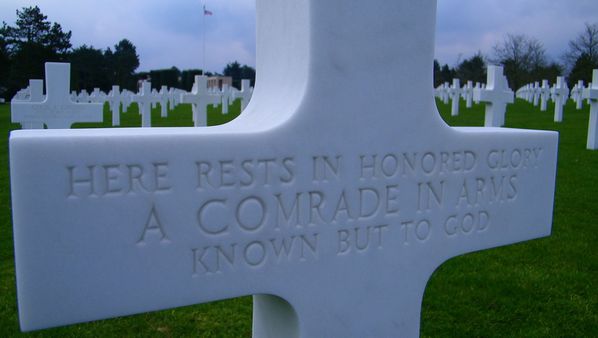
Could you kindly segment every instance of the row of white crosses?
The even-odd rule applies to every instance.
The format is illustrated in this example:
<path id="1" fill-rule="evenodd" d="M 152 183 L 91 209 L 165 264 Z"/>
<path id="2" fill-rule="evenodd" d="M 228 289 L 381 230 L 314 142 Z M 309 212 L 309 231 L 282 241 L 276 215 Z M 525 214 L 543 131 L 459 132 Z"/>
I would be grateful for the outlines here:
<path id="1" fill-rule="evenodd" d="M 435 89 L 436 96 L 442 100 L 446 104 L 450 98 L 452 102 L 451 107 L 451 116 L 459 116 L 459 103 L 461 98 L 465 100 L 467 108 L 471 108 L 474 102 L 477 104 L 481 102 L 486 102 L 486 108 L 484 127 L 500 127 L 504 126 L 506 109 L 507 105 L 514 102 L 514 92 L 509 88 L 507 79 L 503 74 L 503 68 L 498 66 L 488 66 L 487 84 L 476 83 L 475 88 L 470 80 L 461 88 L 459 79 L 454 79 L 451 87 L 446 82 Z"/>
<path id="2" fill-rule="evenodd" d="M 453 79 L 453 84 L 451 85 L 447 82 L 440 85 L 435 89 L 435 94 L 437 98 L 441 99 L 444 104 L 448 104 L 451 100 L 451 116 L 459 116 L 459 100 L 462 99 L 466 101 L 466 108 L 472 108 L 474 102 L 477 104 L 481 103 L 476 100 L 473 94 L 475 89 L 481 89 L 485 88 L 486 84 L 481 84 L 477 82 L 474 88 L 473 81 L 469 81 L 460 88 L 460 79 Z"/>
<path id="3" fill-rule="evenodd" d="M 576 104 L 576 109 L 579 110 L 583 108 L 583 100 L 587 100 L 590 106 L 590 114 L 588 130 L 587 149 L 594 150 L 598 149 L 598 70 L 594 70 L 592 83 L 586 88 L 581 80 L 569 91 L 569 89 L 564 77 L 558 77 L 556 82 L 551 88 L 547 80 L 542 80 L 542 86 L 537 82 L 530 84 L 524 86 L 517 91 L 517 97 L 525 100 L 537 106 L 538 99 L 540 102 L 541 110 L 546 111 L 546 104 L 549 98 L 555 103 L 554 122 L 563 122 L 563 108 L 569 98 L 573 100 Z"/>
<path id="4" fill-rule="evenodd" d="M 142 81 L 138 94 L 127 90 L 120 90 L 119 86 L 114 86 L 108 95 L 96 87 L 91 94 L 84 90 L 79 93 L 70 91 L 70 64 L 52 63 L 46 63 L 46 81 L 47 91 L 60 95 L 49 100 L 43 93 L 43 80 L 31 80 L 28 87 L 19 91 L 12 100 L 13 104 L 12 113 L 12 122 L 21 124 L 23 129 L 43 129 L 44 125 L 49 128 L 69 128 L 74 122 L 103 122 L 102 110 L 103 104 L 108 103 L 112 114 L 112 126 L 120 126 L 120 114 L 128 109 L 133 102 L 137 103 L 139 107 L 139 112 L 142 116 L 142 127 L 151 127 L 151 110 L 159 103 L 161 107 L 161 118 L 167 118 L 169 109 L 173 109 L 181 103 L 192 103 L 194 126 L 207 126 L 207 105 L 222 105 L 222 113 L 227 115 L 230 102 L 240 98 L 243 111 L 247 105 L 253 92 L 249 80 L 242 80 L 242 91 L 225 85 L 222 90 L 216 89 L 208 90 L 207 83 L 207 77 L 203 76 L 196 77 L 193 90 L 189 93 L 179 89 L 162 86 L 159 91 L 151 89 L 151 83 L 147 81 Z M 83 107 L 88 107 L 92 103 L 96 104 L 93 109 L 94 113 L 100 107 L 100 113 L 89 114 L 85 115 Z M 82 109 L 81 116 L 76 118 L 76 109 L 72 111 L 73 107 Z"/>

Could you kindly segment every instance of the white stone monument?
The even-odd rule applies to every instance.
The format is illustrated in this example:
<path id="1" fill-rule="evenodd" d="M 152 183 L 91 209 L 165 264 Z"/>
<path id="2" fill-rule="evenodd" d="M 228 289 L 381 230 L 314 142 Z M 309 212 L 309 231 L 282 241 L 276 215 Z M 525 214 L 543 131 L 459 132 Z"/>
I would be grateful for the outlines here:
<path id="1" fill-rule="evenodd" d="M 220 102 L 220 96 L 208 92 L 207 83 L 207 76 L 195 75 L 194 84 L 191 93 L 184 93 L 180 95 L 182 103 L 188 103 L 192 105 L 194 127 L 207 126 L 207 106 L 210 104 L 214 105 Z"/>
<path id="2" fill-rule="evenodd" d="M 241 89 L 240 91 L 236 93 L 236 97 L 240 98 L 241 100 L 241 111 L 244 111 L 249 103 L 251 99 L 253 91 L 253 88 L 251 87 L 251 83 L 249 79 L 243 79 L 241 83 Z"/>
<path id="3" fill-rule="evenodd" d="M 551 228 L 558 141 L 557 132 L 478 128 L 451 128 L 443 122 L 435 106 L 432 88 L 436 0 L 387 1 L 335 0 L 275 1 L 257 0 L 257 82 L 252 102 L 241 116 L 228 124 L 207 128 L 177 128 L 41 131 L 13 131 L 10 141 L 16 264 L 21 328 L 30 330 L 250 295 L 254 295 L 253 337 L 415 337 L 419 336 L 420 309 L 425 286 L 433 271 L 449 258 L 471 252 L 550 235 Z"/>
<path id="4" fill-rule="evenodd" d="M 487 71 L 487 83 L 485 89 L 474 89 L 474 96 L 476 100 L 486 102 L 485 119 L 484 127 L 503 127 L 507 105 L 514 103 L 514 93 L 509 88 L 506 80 L 503 74 L 503 68 L 500 66 L 489 65 Z"/>
<path id="5" fill-rule="evenodd" d="M 121 107 L 123 99 L 123 94 L 122 94 L 118 85 L 113 85 L 111 90 L 107 98 L 112 115 L 112 126 L 120 126 L 120 121 Z"/>
<path id="6" fill-rule="evenodd" d="M 563 114 L 564 106 L 568 100 L 569 94 L 569 90 L 566 82 L 564 77 L 557 77 L 557 82 L 553 87 L 551 91 L 552 97 L 555 104 L 555 108 L 554 121 L 557 122 L 562 122 L 563 118 Z"/>
<path id="7" fill-rule="evenodd" d="M 137 103 L 139 107 L 139 112 L 142 117 L 142 127 L 151 127 L 151 123 L 152 105 L 156 102 L 156 98 L 153 94 L 151 90 L 151 82 L 143 80 L 141 84 L 141 87 L 138 94 L 132 95 L 132 101 Z"/>
<path id="8" fill-rule="evenodd" d="M 23 123 L 38 127 L 44 124 L 50 129 L 64 129 L 69 128 L 73 123 L 80 122 L 103 122 L 103 111 L 102 104 L 94 103 L 76 103 L 71 101 L 70 94 L 70 64 L 66 63 L 45 63 L 46 85 L 46 96 L 44 100 L 40 102 L 30 101 L 31 102 L 15 101 L 11 102 L 11 107 L 12 121 L 18 123 L 25 122 Z"/>
<path id="9" fill-rule="evenodd" d="M 459 114 L 459 106 L 461 95 L 460 79 L 453 79 L 453 83 L 450 89 L 449 90 L 449 95 L 451 99 L 451 116 L 458 116 Z"/>
<path id="10" fill-rule="evenodd" d="M 160 90 L 158 93 L 158 97 L 161 108 L 161 117 L 164 118 L 168 117 L 168 110 L 169 94 L 168 89 L 166 85 L 162 85 Z"/>
<path id="11" fill-rule="evenodd" d="M 543 112 L 547 110 L 547 104 L 550 98 L 551 91 L 550 90 L 550 86 L 548 80 L 542 80 L 542 85 L 540 89 L 540 110 Z"/>
<path id="12" fill-rule="evenodd" d="M 43 93 L 43 80 L 35 79 L 30 79 L 28 89 L 28 94 L 25 100 L 19 98 L 19 96 L 15 96 L 13 99 L 14 102 L 18 101 L 35 102 L 40 102 L 44 101 L 45 97 Z M 37 122 L 22 120 L 22 117 L 12 112 L 11 119 L 11 123 L 17 123 L 21 124 L 22 129 L 43 129 L 44 127 L 43 122 L 35 121 Z"/>
<path id="13" fill-rule="evenodd" d="M 588 132 L 587 145 L 587 149 L 594 150 L 598 150 L 598 68 L 593 71 L 593 77 L 592 84 L 587 90 L 587 96 L 590 101 L 590 114 Z"/>

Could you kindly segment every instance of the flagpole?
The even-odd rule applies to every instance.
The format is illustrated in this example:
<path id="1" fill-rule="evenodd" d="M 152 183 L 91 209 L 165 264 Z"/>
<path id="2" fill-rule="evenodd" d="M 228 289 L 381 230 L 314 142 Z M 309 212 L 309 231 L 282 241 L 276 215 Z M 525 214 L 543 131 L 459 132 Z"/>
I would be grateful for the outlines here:
<path id="1" fill-rule="evenodd" d="M 202 26 L 203 34 L 203 64 L 202 75 L 205 75 L 206 71 L 206 37 L 205 24 L 206 18 L 205 11 L 206 7 L 204 2 L 203 8 L 202 17 L 202 22 L 203 28 Z"/>

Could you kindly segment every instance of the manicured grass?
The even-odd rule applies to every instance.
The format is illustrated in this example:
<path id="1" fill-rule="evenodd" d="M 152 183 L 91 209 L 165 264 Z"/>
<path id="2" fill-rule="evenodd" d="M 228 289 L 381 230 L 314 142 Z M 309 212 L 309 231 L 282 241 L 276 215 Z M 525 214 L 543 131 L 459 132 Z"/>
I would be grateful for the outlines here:
<path id="1" fill-rule="evenodd" d="M 510 107 L 506 118 L 507 127 L 554 130 L 560 131 L 559 161 L 553 232 L 551 237 L 467 255 L 450 260 L 436 271 L 427 287 L 422 310 L 422 337 L 482 336 L 529 337 L 563 336 L 580 337 L 597 337 L 598 331 L 598 151 L 585 151 L 589 107 L 577 112 L 571 102 L 566 106 L 564 123 L 552 123 L 552 105 L 546 113 L 523 101 L 519 101 Z M 112 336 L 141 337 L 251 337 L 251 301 L 249 297 L 158 312 L 40 331 L 26 334 L 19 333 L 16 305 L 8 161 L 8 131 L 19 126 L 11 125 L 8 105 L 0 105 L 0 249 L 0 337 L 30 336 L 35 337 L 108 337 Z M 444 119 L 452 126 L 479 126 L 483 124 L 483 104 L 467 110 L 462 104 L 460 117 L 450 117 L 450 106 L 439 103 L 439 108 Z M 186 104 L 170 113 L 167 119 L 160 119 L 159 109 L 154 110 L 152 121 L 154 126 L 191 126 L 191 110 Z M 239 100 L 225 117 L 210 107 L 208 120 L 210 125 L 232 119 L 239 114 Z M 140 126 L 140 118 L 133 106 L 130 111 L 122 115 L 123 126 Z M 106 110 L 104 126 L 109 126 L 110 115 Z M 102 127 L 86 123 L 86 127 Z"/>

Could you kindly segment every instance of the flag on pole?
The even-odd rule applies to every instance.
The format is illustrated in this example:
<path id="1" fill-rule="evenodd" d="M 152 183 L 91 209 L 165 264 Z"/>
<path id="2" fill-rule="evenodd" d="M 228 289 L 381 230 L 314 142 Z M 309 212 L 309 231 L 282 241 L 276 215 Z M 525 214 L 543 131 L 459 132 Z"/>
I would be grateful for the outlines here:
<path id="1" fill-rule="evenodd" d="M 205 4 L 203 7 L 203 11 L 205 16 L 212 16 L 213 14 L 213 12 L 206 9 Z"/>

